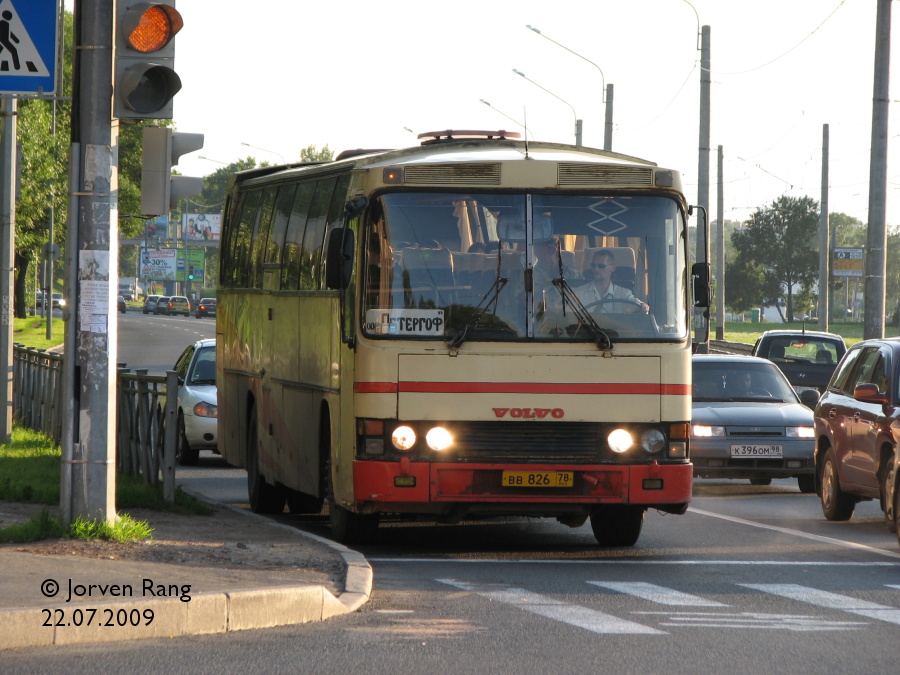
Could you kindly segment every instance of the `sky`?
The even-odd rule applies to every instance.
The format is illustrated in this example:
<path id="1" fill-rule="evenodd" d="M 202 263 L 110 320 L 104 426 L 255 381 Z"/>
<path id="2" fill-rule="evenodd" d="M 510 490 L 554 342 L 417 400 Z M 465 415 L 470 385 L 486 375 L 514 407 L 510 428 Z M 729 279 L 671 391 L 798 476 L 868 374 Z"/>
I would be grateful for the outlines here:
<path id="1" fill-rule="evenodd" d="M 204 150 L 182 157 L 177 170 L 185 175 L 203 176 L 248 155 L 272 163 L 297 160 L 301 149 L 310 145 L 338 151 L 353 148 L 396 148 L 417 145 L 416 134 L 441 129 L 527 129 L 530 140 L 574 143 L 575 118 L 583 120 L 584 145 L 603 148 L 604 84 L 614 84 L 612 149 L 681 171 L 689 202 L 697 202 L 700 86 L 700 26 L 711 26 L 710 217 L 716 218 L 717 147 L 723 146 L 724 219 L 741 220 L 783 195 L 821 199 L 823 124 L 830 125 L 829 209 L 867 221 L 876 8 L 875 0 L 757 0 L 750 2 L 711 0 L 457 0 L 453 2 L 348 0 L 316 3 L 287 0 L 177 0 L 185 25 L 176 39 L 176 67 L 184 85 L 174 102 L 176 130 L 205 134 Z M 894 140 L 900 129 L 896 105 L 889 116 L 888 225 L 900 225 L 900 169 Z M 897 74 L 900 50 L 895 46 L 891 71 Z"/>

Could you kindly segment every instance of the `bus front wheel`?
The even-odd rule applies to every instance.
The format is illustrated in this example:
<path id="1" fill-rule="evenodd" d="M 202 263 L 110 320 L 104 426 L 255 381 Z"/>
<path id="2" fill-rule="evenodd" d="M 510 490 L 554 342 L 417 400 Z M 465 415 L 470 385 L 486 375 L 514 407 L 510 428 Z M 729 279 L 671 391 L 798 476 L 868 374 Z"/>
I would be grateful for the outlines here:
<path id="1" fill-rule="evenodd" d="M 640 535 L 646 509 L 637 506 L 615 505 L 608 505 L 599 508 L 590 516 L 591 528 L 598 543 L 602 546 L 630 547 L 636 543 Z"/>
<path id="2" fill-rule="evenodd" d="M 283 513 L 286 498 L 284 490 L 270 484 L 266 481 L 259 468 L 258 421 L 255 406 L 250 414 L 247 438 L 247 470 L 249 501 L 252 510 L 257 513 Z"/>

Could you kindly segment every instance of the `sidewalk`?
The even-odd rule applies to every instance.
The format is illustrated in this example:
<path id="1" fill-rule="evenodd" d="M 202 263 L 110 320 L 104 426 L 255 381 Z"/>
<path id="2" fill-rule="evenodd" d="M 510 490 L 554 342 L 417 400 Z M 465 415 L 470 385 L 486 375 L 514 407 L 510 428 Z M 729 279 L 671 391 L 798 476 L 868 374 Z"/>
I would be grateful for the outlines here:
<path id="1" fill-rule="evenodd" d="M 218 504 L 214 516 L 190 516 L 130 511 L 132 516 L 155 527 L 151 544 L 108 545 L 66 541 L 0 545 L 0 649 L 215 633 L 318 621 L 358 609 L 368 600 L 372 585 L 372 570 L 363 556 L 339 544 L 224 504 Z M 27 505 L 0 503 L 0 527 L 10 524 L 10 513 Z"/>

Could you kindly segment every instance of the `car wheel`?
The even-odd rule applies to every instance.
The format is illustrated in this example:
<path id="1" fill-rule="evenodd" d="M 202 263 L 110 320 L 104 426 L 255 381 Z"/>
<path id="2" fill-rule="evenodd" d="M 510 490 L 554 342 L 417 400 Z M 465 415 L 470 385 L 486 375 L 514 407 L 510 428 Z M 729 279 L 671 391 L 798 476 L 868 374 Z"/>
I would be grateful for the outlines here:
<path id="1" fill-rule="evenodd" d="M 599 546 L 631 547 L 636 543 L 640 535 L 644 518 L 645 509 L 641 507 L 614 505 L 599 507 L 590 517 L 591 528 Z"/>
<path id="2" fill-rule="evenodd" d="M 771 478 L 758 478 L 754 479 L 749 479 L 750 484 L 760 486 L 766 486 L 771 484 L 772 480 Z"/>
<path id="3" fill-rule="evenodd" d="M 887 527 L 890 532 L 896 532 L 895 503 L 896 500 L 890 498 L 890 487 L 894 480 L 894 467 L 889 465 L 885 473 L 882 489 L 882 503 L 884 506 L 884 513 Z M 893 458 L 888 461 L 892 462 Z"/>
<path id="4" fill-rule="evenodd" d="M 258 450 L 259 446 L 258 433 L 258 420 L 255 406 L 250 413 L 247 437 L 247 471 L 249 500 L 252 510 L 257 513 L 279 513 L 283 512 L 286 499 L 285 491 L 268 483 L 259 470 Z"/>
<path id="5" fill-rule="evenodd" d="M 810 474 L 798 476 L 798 486 L 802 494 L 810 494 L 815 493 L 816 489 L 815 484 L 815 475 Z"/>
<path id="6" fill-rule="evenodd" d="M 193 466 L 198 463 L 199 455 L 199 450 L 191 448 L 186 436 L 186 432 L 183 415 L 179 412 L 176 440 L 176 459 L 181 466 Z"/>
<path id="7" fill-rule="evenodd" d="M 821 478 L 821 500 L 823 513 L 826 519 L 833 521 L 845 521 L 851 518 L 855 509 L 855 502 L 851 496 L 841 490 L 834 451 L 830 448 L 825 455 L 822 467 Z"/>

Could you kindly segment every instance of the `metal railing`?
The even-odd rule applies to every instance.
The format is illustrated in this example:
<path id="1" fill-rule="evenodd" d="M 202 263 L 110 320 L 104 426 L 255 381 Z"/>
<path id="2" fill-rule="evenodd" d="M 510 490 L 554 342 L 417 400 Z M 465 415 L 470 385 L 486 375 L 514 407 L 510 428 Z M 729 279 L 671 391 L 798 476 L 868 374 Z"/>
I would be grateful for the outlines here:
<path id="1" fill-rule="evenodd" d="M 147 370 L 132 371 L 120 366 L 117 371 L 116 461 L 118 470 L 132 475 L 141 476 L 146 484 L 164 483 L 164 495 L 167 500 L 174 501 L 175 423 L 168 424 L 167 420 L 174 419 L 178 384 L 177 374 L 171 370 L 164 376 L 147 375 Z M 59 445 L 62 438 L 63 354 L 14 344 L 13 414 L 15 422 L 21 426 L 42 432 Z M 174 392 L 172 397 L 166 396 L 169 391 Z"/>

